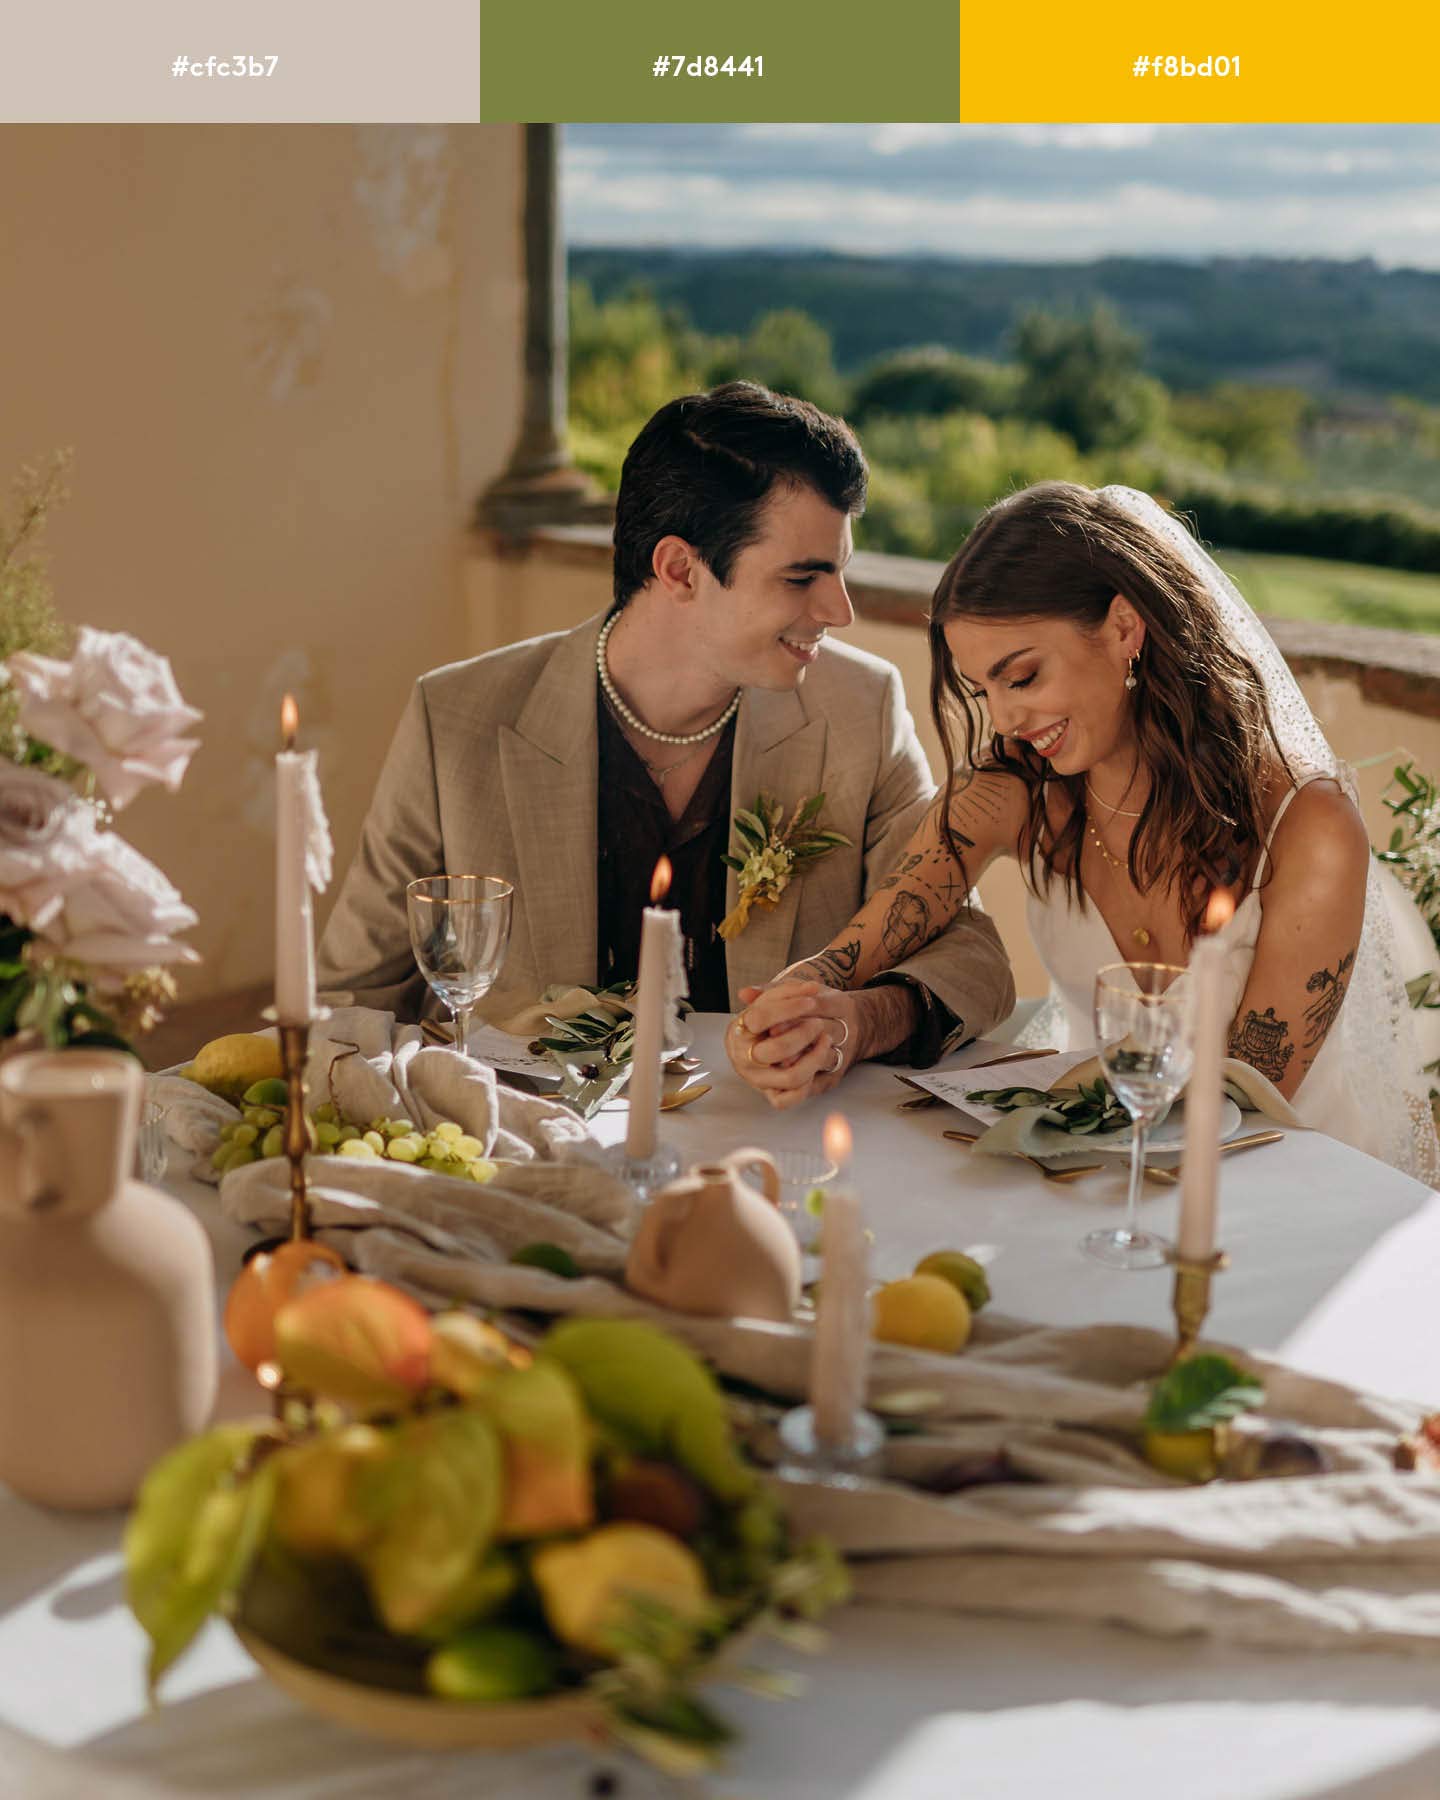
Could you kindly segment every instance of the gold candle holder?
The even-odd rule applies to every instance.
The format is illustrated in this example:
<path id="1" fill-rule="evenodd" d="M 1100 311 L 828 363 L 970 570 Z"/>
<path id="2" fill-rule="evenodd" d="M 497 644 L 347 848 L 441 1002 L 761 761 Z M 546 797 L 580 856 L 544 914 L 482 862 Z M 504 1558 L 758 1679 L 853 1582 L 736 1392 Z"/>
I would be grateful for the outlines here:
<path id="1" fill-rule="evenodd" d="M 1210 1258 L 1199 1261 L 1183 1258 L 1178 1251 L 1171 1251 L 1167 1258 L 1175 1271 L 1172 1304 L 1176 1323 L 1177 1343 L 1171 1362 L 1172 1366 L 1192 1353 L 1210 1307 L 1211 1284 L 1214 1276 L 1228 1265 L 1227 1253 L 1217 1250 Z"/>
<path id="2" fill-rule="evenodd" d="M 312 1021 L 296 1023 L 278 1022 L 274 1007 L 268 1007 L 262 1015 L 268 1022 L 276 1024 L 280 1043 L 283 1076 L 288 1090 L 284 1126 L 284 1151 L 290 1166 L 290 1236 L 293 1242 L 311 1237 L 311 1224 L 308 1195 L 307 1162 L 310 1147 L 305 1108 L 305 1069 L 311 1025 L 330 1018 L 329 1008 L 317 1008 Z"/>
<path id="3" fill-rule="evenodd" d="M 306 1165 L 309 1148 L 305 1109 L 305 1065 L 308 1048 L 309 1023 L 292 1024 L 280 1023 L 278 1027 L 281 1047 L 283 1075 L 287 1086 L 287 1100 L 284 1124 L 284 1151 L 290 1166 L 290 1236 L 293 1241 L 308 1239 L 311 1234 Z"/>

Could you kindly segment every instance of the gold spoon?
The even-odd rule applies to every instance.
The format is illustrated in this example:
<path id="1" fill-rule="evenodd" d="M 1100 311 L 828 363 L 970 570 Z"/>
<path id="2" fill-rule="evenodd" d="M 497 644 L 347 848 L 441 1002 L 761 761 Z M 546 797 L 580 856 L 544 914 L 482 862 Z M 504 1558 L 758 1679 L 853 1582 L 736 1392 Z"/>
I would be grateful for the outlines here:
<path id="1" fill-rule="evenodd" d="M 659 1104 L 659 1111 L 666 1112 L 679 1109 L 692 1103 L 710 1092 L 713 1084 L 705 1083 L 692 1083 L 692 1084 L 662 1098 Z"/>
<path id="2" fill-rule="evenodd" d="M 1270 1130 L 1252 1134 L 1223 1143 L 1219 1147 L 1219 1153 L 1223 1155 L 1283 1140 L 1284 1132 Z M 1182 1179 L 1180 1170 L 1147 1163 L 1144 1172 L 1147 1177 L 1165 1184 L 1174 1185 L 1179 1183 Z"/>

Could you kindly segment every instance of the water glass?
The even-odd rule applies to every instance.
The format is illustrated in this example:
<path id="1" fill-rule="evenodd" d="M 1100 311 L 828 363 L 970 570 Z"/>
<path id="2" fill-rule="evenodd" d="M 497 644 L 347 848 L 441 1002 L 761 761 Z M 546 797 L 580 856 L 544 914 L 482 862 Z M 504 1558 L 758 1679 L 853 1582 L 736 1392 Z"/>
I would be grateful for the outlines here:
<path id="1" fill-rule="evenodd" d="M 406 888 L 407 919 L 416 962 L 430 988 L 452 1014 L 457 1049 L 465 1050 L 474 1005 L 491 989 L 505 960 L 511 928 L 513 885 L 499 877 L 446 874 L 413 880 Z"/>
<path id="2" fill-rule="evenodd" d="M 1166 1241 L 1139 1228 L 1137 1218 L 1147 1133 L 1185 1086 L 1193 1065 L 1193 1013 L 1191 983 L 1177 981 L 1184 971 L 1169 964 L 1121 963 L 1106 966 L 1097 973 L 1094 998 L 1094 1022 L 1101 1066 L 1114 1093 L 1134 1121 L 1126 1214 L 1122 1226 L 1093 1231 L 1081 1240 L 1083 1251 L 1109 1266 L 1129 1270 L 1163 1265 L 1169 1248 Z"/>

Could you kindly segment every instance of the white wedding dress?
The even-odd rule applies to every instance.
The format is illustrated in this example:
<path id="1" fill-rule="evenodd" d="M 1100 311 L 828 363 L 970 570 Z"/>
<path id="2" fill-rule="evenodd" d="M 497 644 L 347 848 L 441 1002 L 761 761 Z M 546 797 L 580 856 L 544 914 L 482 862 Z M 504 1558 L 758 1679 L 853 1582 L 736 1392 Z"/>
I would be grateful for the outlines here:
<path id="1" fill-rule="evenodd" d="M 1026 923 L 1052 983 L 1051 1004 L 1026 1028 L 1025 1039 L 1035 1045 L 1043 1041 L 1058 1049 L 1083 1048 L 1096 1042 L 1092 1010 L 1095 975 L 1103 965 L 1130 960 L 1119 950 L 1097 907 L 1091 902 L 1081 909 L 1056 879 L 1045 898 L 1028 894 Z M 1290 1104 L 1303 1123 L 1386 1161 L 1388 1145 L 1372 1108 L 1361 1105 L 1355 1085 L 1345 1078 L 1344 1034 L 1336 1021 Z M 1261 924 L 1263 903 L 1261 884 L 1268 866 L 1271 840 L 1287 808 L 1301 788 L 1324 774 L 1323 770 L 1302 777 L 1277 807 L 1254 878 L 1227 931 L 1229 949 L 1225 964 L 1224 1016 L 1233 1019 L 1248 981 Z"/>

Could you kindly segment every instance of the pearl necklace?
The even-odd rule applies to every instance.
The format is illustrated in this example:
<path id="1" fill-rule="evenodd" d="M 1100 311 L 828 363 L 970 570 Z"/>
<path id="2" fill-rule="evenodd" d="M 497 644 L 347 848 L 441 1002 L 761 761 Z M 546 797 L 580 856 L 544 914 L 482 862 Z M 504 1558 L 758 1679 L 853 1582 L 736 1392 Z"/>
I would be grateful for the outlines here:
<path id="1" fill-rule="evenodd" d="M 674 734 L 657 731 L 645 724 L 625 703 L 619 694 L 609 673 L 606 652 L 608 638 L 619 618 L 618 612 L 602 628 L 597 639 L 596 658 L 597 673 L 603 692 L 620 720 L 632 730 L 652 740 L 678 746 L 698 745 L 721 731 L 738 711 L 743 691 L 738 688 L 728 706 L 714 722 L 702 730 L 691 734 Z"/>

